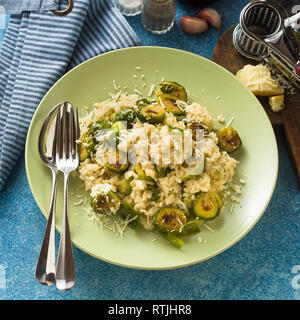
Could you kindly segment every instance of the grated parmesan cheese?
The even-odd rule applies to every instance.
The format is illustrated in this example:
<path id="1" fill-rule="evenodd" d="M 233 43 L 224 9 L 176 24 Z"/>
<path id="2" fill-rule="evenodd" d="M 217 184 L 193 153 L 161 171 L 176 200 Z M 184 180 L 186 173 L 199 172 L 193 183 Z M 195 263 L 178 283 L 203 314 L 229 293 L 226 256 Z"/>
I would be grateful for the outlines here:
<path id="1" fill-rule="evenodd" d="M 76 207 L 77 206 L 83 203 L 85 201 L 82 199 L 77 202 L 73 203 Z"/>
<path id="2" fill-rule="evenodd" d="M 208 230 L 213 233 L 215 232 L 213 229 L 206 224 L 203 224 L 204 227 Z"/>
<path id="3" fill-rule="evenodd" d="M 240 179 L 240 183 L 244 185 L 245 183 L 246 185 L 246 181 L 244 179 Z"/>
<path id="4" fill-rule="evenodd" d="M 142 95 L 142 94 L 138 89 L 134 89 L 134 92 L 140 95 Z"/>
<path id="5" fill-rule="evenodd" d="M 225 127 L 229 127 L 232 123 L 234 121 L 235 117 L 232 117 L 229 121 Z"/>
<path id="6" fill-rule="evenodd" d="M 155 88 L 155 84 L 152 84 L 149 91 L 148 95 L 149 97 L 152 96 L 153 93 Z"/>
<path id="7" fill-rule="evenodd" d="M 117 86 L 116 81 L 116 80 L 111 81 L 113 82 L 113 85 L 116 91 L 117 90 L 121 87 L 119 86 Z"/>
<path id="8" fill-rule="evenodd" d="M 225 120 L 223 116 L 222 115 L 218 115 L 217 120 L 218 122 L 223 123 L 225 122 Z"/>

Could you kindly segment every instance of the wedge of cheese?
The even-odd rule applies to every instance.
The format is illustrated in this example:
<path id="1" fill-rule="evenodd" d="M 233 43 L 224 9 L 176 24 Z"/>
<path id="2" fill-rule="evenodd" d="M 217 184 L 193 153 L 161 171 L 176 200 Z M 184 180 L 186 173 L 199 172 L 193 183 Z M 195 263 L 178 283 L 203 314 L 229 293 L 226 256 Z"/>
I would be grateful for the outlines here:
<path id="1" fill-rule="evenodd" d="M 284 108 L 284 95 L 277 95 L 279 96 L 275 96 L 269 97 L 269 104 L 271 108 L 272 111 L 277 112 L 278 112 Z"/>
<path id="2" fill-rule="evenodd" d="M 283 94 L 284 91 L 276 80 L 272 78 L 270 68 L 260 64 L 255 66 L 251 65 L 245 65 L 242 69 L 237 72 L 236 77 L 250 89 L 255 95 L 260 96 L 274 96 Z"/>

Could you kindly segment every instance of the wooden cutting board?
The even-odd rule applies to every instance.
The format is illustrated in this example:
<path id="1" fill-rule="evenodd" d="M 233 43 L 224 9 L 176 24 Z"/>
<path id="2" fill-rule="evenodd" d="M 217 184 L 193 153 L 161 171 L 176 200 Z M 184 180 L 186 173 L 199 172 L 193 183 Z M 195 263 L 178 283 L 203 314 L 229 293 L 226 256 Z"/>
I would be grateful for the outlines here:
<path id="1" fill-rule="evenodd" d="M 295 89 L 295 94 L 285 94 L 285 108 L 277 113 L 272 111 L 269 106 L 267 97 L 257 97 L 264 108 L 273 126 L 283 126 L 291 160 L 294 167 L 299 189 L 300 187 L 300 91 Z M 257 62 L 253 60 L 246 58 L 239 53 L 235 48 L 232 41 L 232 36 L 235 26 L 233 26 L 222 35 L 214 48 L 212 56 L 212 60 L 234 74 L 236 74 L 238 70 L 242 69 L 244 65 L 249 64 L 255 65 Z"/>

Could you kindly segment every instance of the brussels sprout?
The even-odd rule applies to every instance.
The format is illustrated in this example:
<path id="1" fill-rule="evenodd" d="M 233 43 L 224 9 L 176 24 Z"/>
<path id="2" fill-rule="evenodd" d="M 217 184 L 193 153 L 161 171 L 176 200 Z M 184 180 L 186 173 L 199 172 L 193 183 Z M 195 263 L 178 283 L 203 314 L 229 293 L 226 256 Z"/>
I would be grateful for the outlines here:
<path id="1" fill-rule="evenodd" d="M 193 203 L 193 210 L 194 214 L 202 219 L 207 220 L 213 219 L 213 218 L 217 217 L 220 211 L 221 205 L 221 200 L 217 193 L 213 192 L 209 192 L 205 193 L 200 193 L 196 198 Z"/>
<path id="2" fill-rule="evenodd" d="M 184 135 L 184 130 L 180 128 L 176 127 L 175 127 L 168 125 L 168 127 L 170 132 L 182 135 Z"/>
<path id="3" fill-rule="evenodd" d="M 140 110 L 140 114 L 145 118 L 147 122 L 154 124 L 160 123 L 164 120 L 165 116 L 165 111 L 163 107 L 157 104 L 153 104 L 141 108 Z"/>
<path id="4" fill-rule="evenodd" d="M 137 116 L 135 111 L 131 109 L 122 109 L 120 113 L 116 114 L 115 118 L 114 116 L 114 121 L 122 121 L 127 122 L 127 126 L 129 127 L 133 126 L 132 125 L 136 120 L 136 118 Z"/>
<path id="5" fill-rule="evenodd" d="M 126 179 L 124 175 L 121 175 L 118 182 L 118 191 L 123 194 L 127 195 L 131 193 L 132 189 L 130 182 L 133 179 Z"/>
<path id="6" fill-rule="evenodd" d="M 90 153 L 93 152 L 95 147 L 93 137 L 87 132 L 83 134 L 80 139 L 81 140 L 80 149 L 80 161 L 82 162 L 86 160 L 86 159 L 90 157 Z"/>
<path id="7" fill-rule="evenodd" d="M 115 163 L 111 164 L 112 163 L 106 163 L 105 166 L 108 170 L 114 173 L 119 174 L 125 172 L 128 168 L 129 164 L 128 163 L 126 164 Z"/>
<path id="8" fill-rule="evenodd" d="M 109 191 L 105 193 L 99 193 L 93 197 L 92 196 L 91 205 L 95 210 L 104 213 L 108 211 L 111 211 L 112 209 L 117 210 L 119 209 L 121 201 L 117 194 L 113 191 Z"/>
<path id="9" fill-rule="evenodd" d="M 88 126 L 88 130 L 82 135 L 80 139 L 82 143 L 81 142 L 80 151 L 80 161 L 82 162 L 88 158 L 89 156 L 90 158 L 90 153 L 95 151 L 95 148 L 98 142 L 96 138 L 96 137 L 102 129 L 106 134 L 108 128 L 110 128 L 110 124 L 104 121 L 98 121 L 92 123 Z"/>
<path id="10" fill-rule="evenodd" d="M 159 90 L 157 92 L 157 96 L 159 96 L 163 94 L 170 94 L 177 97 L 178 100 L 187 101 L 187 94 L 185 88 L 179 84 L 173 81 L 165 81 L 161 83 L 160 86 Z"/>
<path id="11" fill-rule="evenodd" d="M 81 145 L 80 148 L 80 162 L 83 162 L 84 161 L 89 157 L 90 153 L 89 153 L 87 148 L 85 146 Z"/>
<path id="12" fill-rule="evenodd" d="M 97 132 L 98 131 L 104 129 L 109 129 L 111 127 L 110 123 L 103 121 L 96 121 L 98 122 L 91 123 L 88 127 L 88 132 L 90 136 L 94 137 Z"/>
<path id="13" fill-rule="evenodd" d="M 110 171 L 118 174 L 123 173 L 128 169 L 129 165 L 129 163 L 125 157 L 121 153 L 113 151 L 108 151 L 106 154 L 106 160 L 105 167 Z M 122 161 L 119 160 L 122 159 Z"/>
<path id="14" fill-rule="evenodd" d="M 128 224 L 131 228 L 135 229 L 140 223 L 140 216 L 138 212 L 134 209 L 132 205 L 124 201 L 125 202 L 122 202 L 119 210 L 118 213 L 123 219 L 131 219 L 136 218 Z"/>
<path id="15" fill-rule="evenodd" d="M 218 133 L 219 146 L 225 151 L 229 153 L 230 153 L 240 148 L 240 147 L 242 143 L 240 138 L 236 130 L 231 127 L 223 127 Z"/>
<path id="16" fill-rule="evenodd" d="M 136 104 L 139 108 L 152 104 L 146 99 L 141 99 L 137 101 Z"/>
<path id="17" fill-rule="evenodd" d="M 178 99 L 176 96 L 168 94 L 163 94 L 158 97 L 158 101 L 157 102 L 164 107 L 167 112 L 170 112 L 174 114 L 175 115 L 183 115 L 185 112 L 182 108 L 177 105 L 176 102 Z"/>
<path id="18" fill-rule="evenodd" d="M 188 222 L 179 230 L 179 234 L 182 236 L 188 235 L 191 234 L 198 233 L 200 230 L 201 225 L 204 223 L 204 220 L 196 219 Z"/>
<path id="19" fill-rule="evenodd" d="M 158 228 L 162 231 L 178 231 L 186 222 L 186 217 L 183 211 L 179 209 L 175 208 L 161 208 L 156 215 L 155 219 L 155 223 Z"/>
<path id="20" fill-rule="evenodd" d="M 174 246 L 179 249 L 181 248 L 184 243 L 181 239 L 172 232 L 167 232 L 165 235 L 166 239 Z"/>
<path id="21" fill-rule="evenodd" d="M 148 120 L 140 111 L 138 112 L 137 113 L 137 118 L 141 123 L 145 123 L 149 121 Z"/>

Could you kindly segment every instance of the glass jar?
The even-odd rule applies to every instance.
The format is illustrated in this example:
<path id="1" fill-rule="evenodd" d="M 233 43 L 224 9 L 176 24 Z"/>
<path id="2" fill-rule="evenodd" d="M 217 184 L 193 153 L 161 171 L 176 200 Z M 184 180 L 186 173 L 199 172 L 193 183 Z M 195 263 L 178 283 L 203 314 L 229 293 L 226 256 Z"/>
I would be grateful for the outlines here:
<path id="1" fill-rule="evenodd" d="M 142 19 L 142 23 L 145 29 L 150 32 L 154 34 L 164 34 L 170 30 L 174 24 L 174 20 L 176 8 L 176 0 L 142 0 L 142 10 L 141 15 Z"/>
<path id="2" fill-rule="evenodd" d="M 129 16 L 133 16 L 138 14 L 141 12 L 142 0 L 115 0 L 115 5 L 123 15 Z"/>

